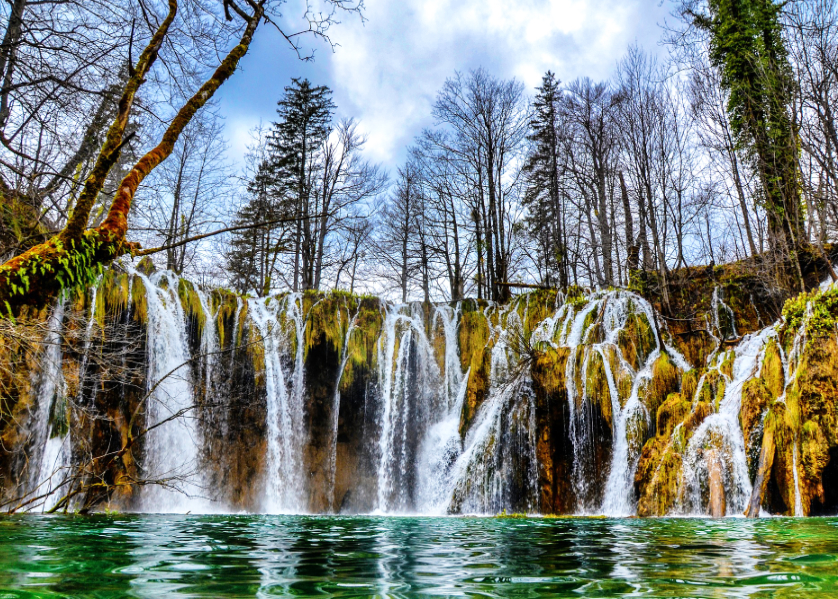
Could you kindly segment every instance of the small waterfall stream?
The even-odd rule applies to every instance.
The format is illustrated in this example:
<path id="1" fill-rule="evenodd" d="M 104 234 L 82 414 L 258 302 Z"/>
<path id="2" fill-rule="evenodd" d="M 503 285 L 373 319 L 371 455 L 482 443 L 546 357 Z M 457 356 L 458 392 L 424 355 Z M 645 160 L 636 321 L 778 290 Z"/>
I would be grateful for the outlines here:
<path id="1" fill-rule="evenodd" d="M 36 428 L 33 432 L 35 455 L 39 457 L 34 460 L 29 483 L 30 492 L 36 495 L 49 494 L 41 506 L 42 511 L 48 511 L 59 498 L 59 493 L 48 494 L 61 485 L 65 477 L 65 471 L 69 463 L 69 435 L 65 433 L 66 423 L 61 424 L 58 420 L 65 417 L 65 410 L 59 408 L 65 400 L 66 391 L 62 371 L 62 352 L 61 348 L 62 326 L 65 311 L 63 297 L 55 304 L 48 322 L 48 330 L 45 341 L 45 348 L 37 394 Z"/>

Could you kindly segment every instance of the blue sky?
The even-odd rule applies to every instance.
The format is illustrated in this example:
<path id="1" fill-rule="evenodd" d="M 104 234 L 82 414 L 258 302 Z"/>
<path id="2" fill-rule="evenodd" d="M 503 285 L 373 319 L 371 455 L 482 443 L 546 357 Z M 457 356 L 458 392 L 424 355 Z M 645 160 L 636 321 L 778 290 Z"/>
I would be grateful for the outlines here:
<path id="1" fill-rule="evenodd" d="M 274 29 L 262 25 L 239 71 L 220 91 L 221 111 L 225 118 L 231 160 L 239 162 L 249 139 L 249 131 L 261 121 L 267 123 L 274 119 L 276 102 L 292 77 L 307 77 L 314 83 L 332 87 L 339 116 L 355 116 L 368 136 L 366 156 L 393 172 L 404 158 L 406 148 L 421 129 L 434 124 L 429 112 L 436 92 L 454 72 L 482 66 L 497 76 L 520 79 L 531 92 L 548 68 L 565 82 L 585 75 L 595 79 L 607 78 L 628 45 L 636 41 L 648 50 L 659 52 L 660 26 L 668 16 L 672 5 L 656 0 L 366 0 L 365 23 L 349 14 L 331 31 L 333 41 L 340 45 L 334 51 L 310 37 L 301 41 L 306 49 L 315 49 L 315 61 L 302 63 Z M 299 24 L 305 5 L 299 0 L 290 0 L 284 11 L 290 22 Z"/>

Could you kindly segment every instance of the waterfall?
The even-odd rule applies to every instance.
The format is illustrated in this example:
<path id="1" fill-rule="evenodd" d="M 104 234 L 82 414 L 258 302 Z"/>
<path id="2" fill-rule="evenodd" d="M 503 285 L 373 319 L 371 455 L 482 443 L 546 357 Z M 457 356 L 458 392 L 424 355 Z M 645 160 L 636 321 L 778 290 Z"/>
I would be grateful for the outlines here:
<path id="1" fill-rule="evenodd" d="M 33 438 L 34 458 L 30 467 L 29 493 L 33 496 L 49 495 L 41 502 L 36 502 L 34 507 L 46 511 L 55 505 L 61 494 L 56 491 L 64 481 L 66 468 L 69 461 L 69 445 L 65 442 L 69 437 L 56 420 L 65 417 L 64 410 L 59 411 L 58 404 L 65 401 L 66 391 L 62 367 L 62 324 L 64 316 L 64 301 L 62 297 L 56 304 L 48 321 L 48 328 L 44 343 L 45 347 L 42 356 L 37 393 L 37 409 L 34 420 Z"/>
<path id="2" fill-rule="evenodd" d="M 147 428 L 144 478 L 165 483 L 144 486 L 142 498 L 143 509 L 152 512 L 170 512 L 207 511 L 210 507 L 202 481 L 199 459 L 200 434 L 196 426 L 196 404 L 189 362 L 191 358 L 188 345 L 185 317 L 177 291 L 178 276 L 170 272 L 161 272 L 147 276 L 135 270 L 146 288 L 147 314 L 148 396 L 146 400 Z"/>
<path id="3" fill-rule="evenodd" d="M 448 403 L 442 379 L 433 349 L 425 332 L 424 320 L 421 304 L 386 306 L 382 335 L 378 345 L 379 384 L 381 404 L 379 426 L 377 483 L 377 512 L 411 512 L 416 510 L 418 493 L 416 482 L 419 477 L 418 466 L 421 462 L 421 442 L 429 430 L 447 411 Z"/>
<path id="4" fill-rule="evenodd" d="M 708 416 L 695 431 L 688 444 L 684 457 L 684 477 L 686 489 L 683 510 L 690 514 L 703 514 L 703 491 L 707 486 L 711 459 L 719 460 L 728 514 L 738 514 L 744 511 L 752 489 L 748 472 L 743 434 L 739 420 L 743 384 L 758 373 L 766 342 L 775 333 L 771 327 L 757 333 L 748 335 L 735 347 L 732 377 L 726 380 L 725 392 L 716 412 Z M 717 357 L 717 368 L 722 355 Z"/>
<path id="5" fill-rule="evenodd" d="M 345 336 L 343 342 L 337 378 L 335 385 L 334 398 L 331 411 L 330 444 L 329 467 L 329 481 L 330 487 L 329 498 L 331 511 L 336 511 L 336 497 L 337 451 L 341 394 L 340 389 L 341 380 L 348 360 L 351 335 L 356 330 L 356 321 L 360 308 L 356 309 L 355 313 L 351 314 L 345 299 L 344 305 L 348 319 Z M 336 318 L 340 321 L 340 314 L 339 309 Z"/>
<path id="6" fill-rule="evenodd" d="M 711 297 L 711 309 L 715 328 L 720 334 L 722 339 L 737 338 L 737 333 L 735 321 L 735 315 L 733 311 L 724 301 L 722 293 L 719 286 L 716 286 Z"/>
<path id="7" fill-rule="evenodd" d="M 198 287 L 167 271 L 146 275 L 127 267 L 126 279 L 107 278 L 94 288 L 75 337 L 84 342 L 63 355 L 60 342 L 73 302 L 59 303 L 49 315 L 41 368 L 33 375 L 27 470 L 18 471 L 30 495 L 63 484 L 65 470 L 78 463 L 87 443 L 115 444 L 126 435 L 126 406 L 142 405 L 135 426 L 148 431 L 134 447 L 125 471 L 148 482 L 133 493 L 114 493 L 112 507 L 157 512 L 236 510 L 275 513 L 362 511 L 387 514 L 425 514 L 566 511 L 622 517 L 637 513 L 635 484 L 676 452 L 663 481 L 673 489 L 665 509 L 688 514 L 706 514 L 709 488 L 724 499 L 726 513 L 740 513 L 751 493 L 740 418 L 743 385 L 759 375 L 768 340 L 776 336 L 787 387 L 804 359 L 806 320 L 812 316 L 811 304 L 793 340 L 770 327 L 746 336 L 729 352 L 722 351 L 723 339 L 737 334 L 732 311 L 716 287 L 706 319 L 709 334 L 720 343 L 704 364 L 693 398 L 677 397 L 679 376 L 692 367 L 674 347 L 684 348 L 677 326 L 670 332 L 649 302 L 628 290 L 595 291 L 585 297 L 532 293 L 505 303 L 399 304 L 311 291 L 258 298 Z M 94 348 L 123 345 L 131 324 L 145 323 L 145 364 L 129 352 L 114 370 L 92 356 Z M 76 408 L 94 407 L 101 428 L 68 432 L 60 415 L 67 389 L 80 389 Z M 803 514 L 803 451 L 798 434 L 789 455 L 794 473 L 794 514 Z M 683 413 L 694 409 L 708 383 L 725 387 L 714 409 L 702 406 L 686 429 Z M 676 429 L 671 438 L 655 437 L 656 407 L 671 397 L 659 420 Z M 143 284 L 145 302 L 133 307 L 130 281 Z M 112 387 L 107 385 L 111 372 L 131 373 Z M 144 378 L 146 398 L 130 388 Z M 110 401 L 121 402 L 117 412 L 109 412 Z M 238 337 L 247 342 L 233 352 Z M 54 506 L 55 496 L 38 509 Z"/>
<path id="8" fill-rule="evenodd" d="M 264 509 L 269 512 L 300 513 L 307 511 L 307 505 L 304 498 L 305 486 L 302 452 L 307 436 L 304 429 L 304 375 L 305 317 L 303 313 L 303 297 L 299 294 L 290 294 L 281 301 L 270 301 L 262 299 L 249 299 L 250 317 L 261 338 L 264 355 L 264 371 L 267 402 L 267 432 L 266 479 Z M 284 330 L 283 321 L 289 322 L 293 339 Z M 296 347 L 292 361 L 289 356 L 292 345 Z M 290 378 L 286 373 L 289 361 L 291 366 Z"/>

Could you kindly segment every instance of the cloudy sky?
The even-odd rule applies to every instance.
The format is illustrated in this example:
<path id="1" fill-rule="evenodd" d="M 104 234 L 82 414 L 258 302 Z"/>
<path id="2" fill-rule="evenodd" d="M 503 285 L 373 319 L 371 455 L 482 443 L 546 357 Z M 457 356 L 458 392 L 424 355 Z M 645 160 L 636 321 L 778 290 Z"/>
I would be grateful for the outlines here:
<path id="1" fill-rule="evenodd" d="M 262 26 L 240 70 L 221 90 L 221 109 L 226 118 L 231 160 L 239 161 L 248 142 L 251 128 L 274 119 L 276 102 L 292 77 L 308 77 L 313 83 L 331 86 L 340 116 L 355 116 L 368 136 L 366 155 L 392 172 L 403 160 L 406 147 L 422 128 L 434 124 L 429 112 L 436 92 L 453 73 L 482 66 L 497 76 L 521 80 L 530 91 L 539 84 L 543 73 L 550 68 L 565 82 L 584 75 L 598 80 L 609 76 L 627 46 L 636 41 L 650 51 L 659 52 L 660 26 L 668 16 L 672 6 L 667 0 L 365 0 L 365 23 L 353 15 L 347 15 L 330 33 L 339 46 L 334 50 L 309 38 L 302 41 L 307 50 L 315 49 L 315 61 L 302 63 L 275 30 Z M 301 0 L 290 0 L 284 10 L 291 22 L 305 10 Z"/>

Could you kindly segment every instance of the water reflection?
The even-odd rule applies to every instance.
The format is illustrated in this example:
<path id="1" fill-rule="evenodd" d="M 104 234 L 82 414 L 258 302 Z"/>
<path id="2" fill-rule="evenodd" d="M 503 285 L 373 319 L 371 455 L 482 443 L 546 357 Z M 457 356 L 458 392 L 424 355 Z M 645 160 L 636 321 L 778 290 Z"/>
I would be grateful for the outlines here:
<path id="1" fill-rule="evenodd" d="M 838 519 L 699 520 L 695 519 L 623 520 L 593 519 L 525 519 L 243 516 L 174 516 L 69 517 L 20 516 L 0 519 L 0 597 L 150 597 L 173 596 L 208 597 L 425 597 L 562 597 L 567 596 L 822 597 L 836 588 L 838 559 Z"/>

